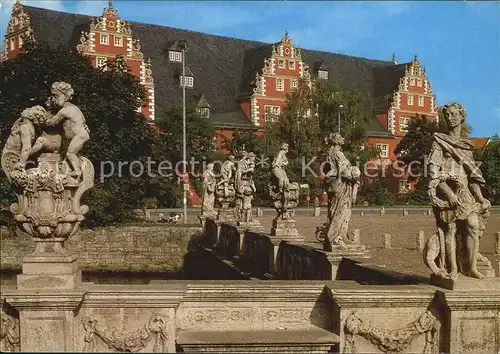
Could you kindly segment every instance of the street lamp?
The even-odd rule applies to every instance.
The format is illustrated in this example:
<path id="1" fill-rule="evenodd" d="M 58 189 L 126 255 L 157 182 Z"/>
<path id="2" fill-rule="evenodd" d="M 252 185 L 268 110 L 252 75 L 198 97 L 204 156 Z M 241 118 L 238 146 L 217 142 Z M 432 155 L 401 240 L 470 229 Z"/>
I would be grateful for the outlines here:
<path id="1" fill-rule="evenodd" d="M 338 116 L 338 133 L 339 135 L 341 131 L 340 128 L 340 112 L 343 107 L 345 107 L 341 104 L 339 105 Z"/>
<path id="2" fill-rule="evenodd" d="M 187 49 L 187 41 L 182 39 L 179 43 L 179 47 L 182 52 L 182 106 L 183 128 L 183 182 L 184 180 L 183 189 L 183 195 L 184 223 L 188 222 L 187 221 L 187 192 L 189 188 L 189 183 L 186 183 L 187 178 L 186 177 L 187 170 L 186 167 L 187 162 L 186 149 L 186 93 L 185 60 L 185 56 Z"/>

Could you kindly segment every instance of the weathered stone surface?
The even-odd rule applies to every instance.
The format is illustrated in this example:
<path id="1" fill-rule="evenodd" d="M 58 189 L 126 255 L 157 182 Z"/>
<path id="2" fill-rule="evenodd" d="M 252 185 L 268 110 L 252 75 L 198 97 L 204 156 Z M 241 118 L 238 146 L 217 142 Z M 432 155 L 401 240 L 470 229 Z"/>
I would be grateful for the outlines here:
<path id="1" fill-rule="evenodd" d="M 306 240 L 302 235 L 300 235 L 297 229 L 295 220 L 291 219 L 273 219 L 272 224 L 271 232 L 271 236 L 279 238 L 283 240 L 290 241 L 296 241 L 298 242 Z"/>

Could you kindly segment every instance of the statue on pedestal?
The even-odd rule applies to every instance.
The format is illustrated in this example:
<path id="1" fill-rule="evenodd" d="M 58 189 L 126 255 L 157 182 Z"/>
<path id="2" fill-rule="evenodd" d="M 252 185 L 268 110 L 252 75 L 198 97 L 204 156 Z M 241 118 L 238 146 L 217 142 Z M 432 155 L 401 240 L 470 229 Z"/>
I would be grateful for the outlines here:
<path id="1" fill-rule="evenodd" d="M 336 133 L 331 135 L 325 140 L 330 146 L 327 159 L 327 168 L 324 181 L 325 188 L 328 196 L 328 216 L 324 241 L 324 250 L 331 251 L 332 245 L 343 245 L 346 243 L 349 223 L 351 215 L 351 209 L 356 199 L 361 173 L 358 167 L 352 165 L 347 159 L 342 151 L 342 147 L 344 140 L 340 134 Z"/>
<path id="2" fill-rule="evenodd" d="M 481 188 L 486 183 L 481 172 L 474 160 L 473 152 L 474 146 L 470 141 L 461 137 L 461 127 L 465 120 L 466 114 L 464 107 L 456 102 L 443 106 L 443 115 L 449 128 L 448 134 L 434 133 L 433 143 L 427 160 L 430 179 L 428 192 L 433 206 L 438 232 L 430 237 L 424 249 L 424 262 L 430 268 L 434 275 L 447 279 L 456 280 L 459 274 L 482 279 L 485 275 L 478 270 L 478 262 L 487 269 L 491 268 L 491 264 L 488 259 L 479 253 L 479 244 L 487 219 L 490 214 L 491 205 L 489 201 L 482 196 Z"/>
<path id="3" fill-rule="evenodd" d="M 217 215 L 218 220 L 229 221 L 233 221 L 234 217 L 234 210 L 229 208 L 229 206 L 235 199 L 235 194 L 234 181 L 236 168 L 235 163 L 235 157 L 231 154 L 228 159 L 222 164 L 221 169 L 221 180 L 217 183 L 216 196 L 217 201 L 219 208 Z"/>
<path id="4" fill-rule="evenodd" d="M 202 203 L 202 207 L 201 211 L 203 217 L 215 217 L 216 213 L 214 209 L 215 196 L 215 192 L 217 183 L 215 174 L 213 170 L 215 165 L 212 163 L 207 164 L 207 169 L 204 174 L 203 186 Z"/>
<path id="5" fill-rule="evenodd" d="M 52 96 L 50 102 L 50 108 L 56 107 L 60 109 L 54 116 L 39 105 L 23 111 L 20 118 L 15 122 L 2 153 L 1 163 L 9 181 L 13 184 L 19 201 L 10 207 L 18 226 L 34 238 L 37 243 L 35 254 L 64 254 L 63 245 L 64 241 L 78 230 L 84 214 L 88 211 L 88 207 L 80 205 L 80 199 L 83 193 L 94 185 L 94 168 L 90 161 L 77 155 L 83 144 L 89 137 L 84 118 L 78 107 L 68 102 L 74 92 L 70 85 L 63 82 L 57 82 L 52 85 Z M 61 161 L 59 153 L 63 135 L 71 140 L 65 160 Z M 32 146 L 35 136 L 35 124 L 42 129 L 42 133 Z M 33 167 L 26 169 L 26 163 L 31 155 L 35 159 Z M 71 163 L 73 171 L 68 167 Z M 62 121 L 62 127 L 58 124 Z"/>
<path id="6" fill-rule="evenodd" d="M 235 178 L 236 206 L 236 212 L 238 223 L 249 223 L 253 221 L 252 210 L 252 204 L 253 194 L 255 193 L 256 189 L 253 179 L 253 174 L 255 167 L 255 154 L 252 152 L 248 153 L 244 150 L 242 157 L 238 163 Z"/>
<path id="7" fill-rule="evenodd" d="M 300 192 L 298 183 L 294 182 L 291 184 L 284 169 L 288 164 L 288 160 L 286 154 L 288 151 L 288 144 L 284 143 L 275 158 L 272 164 L 272 172 L 270 180 L 268 184 L 269 195 L 273 201 L 273 205 L 277 212 L 277 216 L 276 219 L 286 220 L 292 217 L 293 211 L 298 205 Z"/>

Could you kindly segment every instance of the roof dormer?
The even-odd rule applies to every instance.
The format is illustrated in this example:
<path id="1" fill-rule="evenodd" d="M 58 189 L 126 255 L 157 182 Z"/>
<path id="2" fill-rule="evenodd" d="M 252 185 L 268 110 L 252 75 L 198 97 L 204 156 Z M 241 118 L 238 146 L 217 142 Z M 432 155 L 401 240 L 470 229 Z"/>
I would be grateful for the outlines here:
<path id="1" fill-rule="evenodd" d="M 186 81 L 185 87 L 189 88 L 193 88 L 194 86 L 194 76 L 192 72 L 189 67 L 186 66 L 185 69 L 185 83 Z M 178 70 L 179 84 L 182 87 L 184 84 L 184 79 L 180 70 Z"/>
<path id="2" fill-rule="evenodd" d="M 210 116 L 210 111 L 211 107 L 206 98 L 204 94 L 202 94 L 197 104 L 197 111 L 200 115 L 201 117 L 205 118 L 209 118 Z"/>
<path id="3" fill-rule="evenodd" d="M 180 41 L 176 40 L 169 44 L 167 48 L 168 50 L 168 57 L 170 62 L 177 62 L 181 63 L 182 61 L 182 52 L 181 48 Z"/>
<path id="4" fill-rule="evenodd" d="M 327 66 L 325 65 L 323 61 L 316 61 L 314 64 L 314 71 L 316 78 L 321 79 L 328 80 L 329 74 L 329 70 Z"/>

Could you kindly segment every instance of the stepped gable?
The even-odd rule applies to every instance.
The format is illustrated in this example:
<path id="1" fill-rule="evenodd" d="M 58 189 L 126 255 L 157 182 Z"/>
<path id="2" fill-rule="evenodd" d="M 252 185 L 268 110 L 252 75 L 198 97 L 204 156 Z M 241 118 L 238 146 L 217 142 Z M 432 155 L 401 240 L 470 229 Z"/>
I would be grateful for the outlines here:
<path id="1" fill-rule="evenodd" d="M 405 76 L 405 70 L 407 65 L 412 63 L 403 63 L 396 65 L 390 65 L 375 67 L 373 70 L 374 83 L 373 90 L 373 109 L 378 110 L 387 110 L 390 106 L 393 100 L 393 95 L 395 91 L 397 91 L 400 83 L 400 79 Z"/>
<path id="2" fill-rule="evenodd" d="M 196 102 L 203 93 L 211 106 L 211 116 L 215 123 L 218 116 L 227 124 L 234 118 L 234 124 L 244 124 L 237 98 L 251 93 L 252 85 L 257 71 L 261 71 L 266 57 L 271 56 L 272 44 L 213 35 L 163 26 L 130 22 L 134 37 L 140 40 L 144 56 L 151 58 L 155 88 L 156 112 L 162 112 L 168 104 L 181 103 L 182 95 L 178 75 L 182 67 L 181 63 L 169 61 L 168 52 L 174 42 L 184 39 L 188 42 L 187 65 L 194 75 L 194 87 L 185 89 L 188 100 Z M 371 108 L 374 95 L 375 80 L 379 80 L 380 75 L 374 73 L 372 68 L 393 66 L 392 62 L 367 59 L 340 54 L 302 49 L 302 56 L 309 65 L 311 75 L 316 62 L 321 62 L 329 69 L 329 80 L 342 88 L 359 90 L 366 98 Z M 62 44 L 76 46 L 82 30 L 87 30 L 93 16 L 73 14 L 23 5 L 30 17 L 36 39 L 54 46 Z"/>

